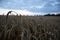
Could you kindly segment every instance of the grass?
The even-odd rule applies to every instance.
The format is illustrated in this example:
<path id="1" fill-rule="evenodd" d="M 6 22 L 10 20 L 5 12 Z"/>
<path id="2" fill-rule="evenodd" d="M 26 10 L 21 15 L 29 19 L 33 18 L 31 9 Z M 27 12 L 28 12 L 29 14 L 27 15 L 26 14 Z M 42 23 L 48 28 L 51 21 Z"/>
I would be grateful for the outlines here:
<path id="1" fill-rule="evenodd" d="M 0 40 L 59 40 L 60 38 L 60 17 L 54 16 L 8 16 L 10 15 L 4 16 L 5 15 L 1 16 L 0 14 Z M 8 18 L 7 19 L 7 17 L 8 17 Z M 6 22 L 6 20 L 7 20 L 7 21 Z"/>

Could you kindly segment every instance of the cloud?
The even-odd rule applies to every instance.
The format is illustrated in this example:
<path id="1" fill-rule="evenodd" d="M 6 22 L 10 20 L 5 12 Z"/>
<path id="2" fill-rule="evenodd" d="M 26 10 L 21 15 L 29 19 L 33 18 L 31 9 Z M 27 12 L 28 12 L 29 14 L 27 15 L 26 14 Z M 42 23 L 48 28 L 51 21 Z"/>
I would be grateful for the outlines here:
<path id="1" fill-rule="evenodd" d="M 60 2 L 56 2 L 58 1 L 52 3 L 50 4 L 54 6 L 60 4 Z"/>
<path id="2" fill-rule="evenodd" d="M 20 10 L 28 10 L 30 12 L 37 12 L 35 13 L 43 12 L 60 12 L 59 10 L 60 10 L 59 6 L 60 8 L 60 4 L 59 0 L 0 0 L 0 7 L 7 9 L 13 9 L 17 10 L 15 9 Z"/>
<path id="3" fill-rule="evenodd" d="M 6 15 L 8 11 L 9 11 L 13 10 L 13 12 L 14 10 L 13 14 L 16 15 L 17 12 L 18 15 L 22 14 L 20 15 L 34 15 L 33 12 L 30 12 L 26 10 L 19 10 L 7 9 L 0 8 L 0 15 L 4 15 L 2 14 Z M 14 14 L 15 11 L 16 13 Z"/>
<path id="4" fill-rule="evenodd" d="M 60 2 L 60 0 L 56 0 L 59 2 Z"/>
<path id="5" fill-rule="evenodd" d="M 15 11 L 11 13 L 13 14 L 9 14 L 12 15 L 17 15 L 18 13 L 18 15 L 22 14 L 20 15 L 42 15 L 47 14 L 49 13 L 41 12 L 37 13 L 35 12 L 31 12 L 27 10 L 18 10 L 8 9 L 0 8 L 0 15 L 7 15 L 8 11 Z M 60 12 L 53 12 L 50 14 L 54 13 L 55 14 L 60 13 Z M 16 13 L 17 13 L 17 14 L 16 14 Z"/>
<path id="6" fill-rule="evenodd" d="M 40 9 L 44 7 L 46 3 L 44 3 L 44 4 L 36 6 L 31 6 L 31 8 L 39 8 Z"/>

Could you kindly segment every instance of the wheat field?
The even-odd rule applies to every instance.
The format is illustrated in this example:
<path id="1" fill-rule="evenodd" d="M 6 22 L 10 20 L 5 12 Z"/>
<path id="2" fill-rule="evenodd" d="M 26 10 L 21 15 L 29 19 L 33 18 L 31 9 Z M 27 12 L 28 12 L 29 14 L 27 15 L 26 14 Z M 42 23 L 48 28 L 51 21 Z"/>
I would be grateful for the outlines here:
<path id="1" fill-rule="evenodd" d="M 60 38 L 60 16 L 8 16 L 8 19 L 7 16 L 1 15 L 0 16 L 0 40 L 59 40 Z"/>

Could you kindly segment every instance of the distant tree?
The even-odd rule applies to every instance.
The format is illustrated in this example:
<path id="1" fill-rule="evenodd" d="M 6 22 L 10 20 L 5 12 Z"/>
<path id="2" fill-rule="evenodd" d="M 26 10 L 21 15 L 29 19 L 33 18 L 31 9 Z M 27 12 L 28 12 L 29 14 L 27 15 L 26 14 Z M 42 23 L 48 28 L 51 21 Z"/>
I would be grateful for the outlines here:
<path id="1" fill-rule="evenodd" d="M 60 14 L 56 14 L 56 16 L 60 16 Z"/>
<path id="2" fill-rule="evenodd" d="M 55 14 L 51 14 L 50 16 L 55 16 Z"/>
<path id="3" fill-rule="evenodd" d="M 46 16 L 52 16 L 49 14 L 45 14 L 47 15 L 43 15 Z"/>
<path id="4" fill-rule="evenodd" d="M 57 15 L 53 14 L 47 14 L 43 16 L 60 16 L 60 13 L 56 14 Z"/>

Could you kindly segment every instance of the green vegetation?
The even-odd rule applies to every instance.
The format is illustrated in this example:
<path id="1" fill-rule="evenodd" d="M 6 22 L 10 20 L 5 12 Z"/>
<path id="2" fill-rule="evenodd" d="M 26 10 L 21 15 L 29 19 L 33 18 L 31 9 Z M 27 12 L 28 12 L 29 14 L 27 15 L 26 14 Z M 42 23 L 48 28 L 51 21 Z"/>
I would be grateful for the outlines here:
<path id="1" fill-rule="evenodd" d="M 22 15 L 18 16 L 8 16 L 0 15 L 0 40 L 59 40 L 60 38 L 60 16 L 20 16 Z M 8 17 L 8 18 L 7 19 L 7 17 Z"/>

